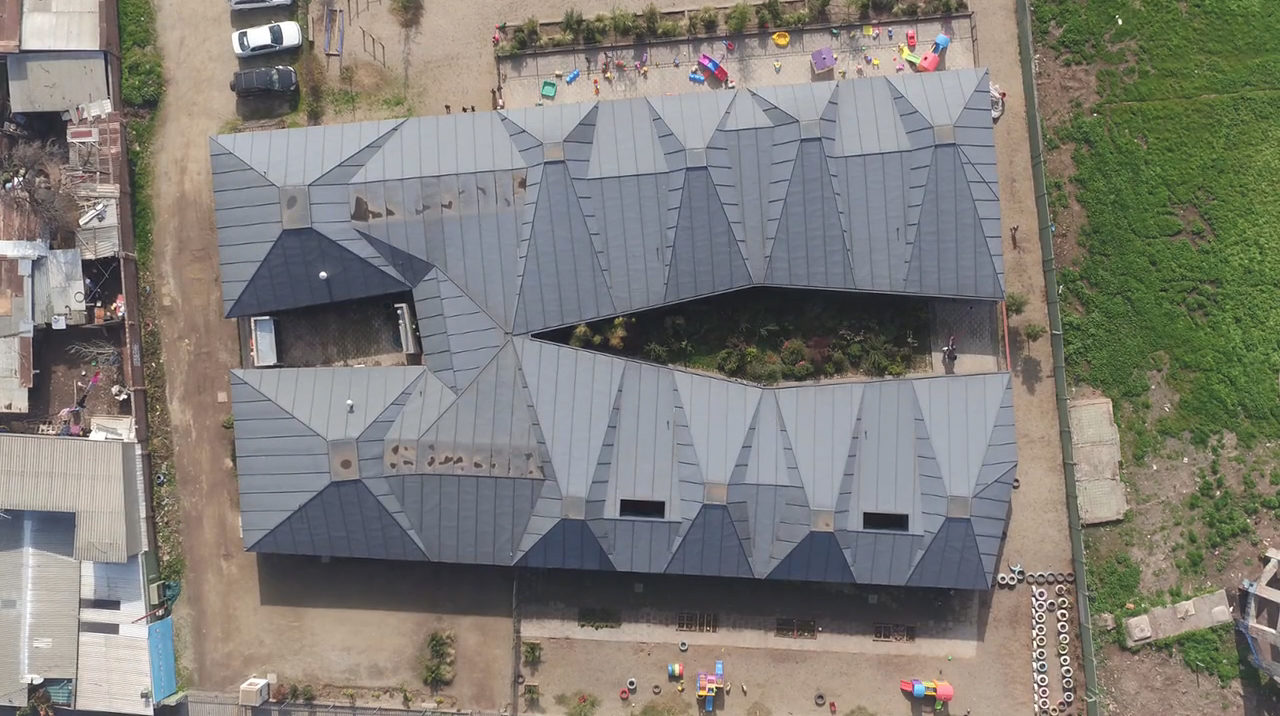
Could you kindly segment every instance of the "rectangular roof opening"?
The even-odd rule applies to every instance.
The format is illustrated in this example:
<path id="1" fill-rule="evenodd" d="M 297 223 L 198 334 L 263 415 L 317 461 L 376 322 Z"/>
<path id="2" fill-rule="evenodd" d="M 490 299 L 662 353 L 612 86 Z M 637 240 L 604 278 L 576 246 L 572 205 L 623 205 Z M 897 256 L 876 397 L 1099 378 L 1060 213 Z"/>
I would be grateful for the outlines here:
<path id="1" fill-rule="evenodd" d="M 663 519 L 665 515 L 665 502 L 661 501 L 647 500 L 621 499 L 619 509 L 620 517 L 655 519 Z"/>
<path id="2" fill-rule="evenodd" d="M 863 529 L 870 530 L 879 530 L 905 532 L 909 530 L 909 518 L 907 514 L 871 512 L 863 512 Z"/>

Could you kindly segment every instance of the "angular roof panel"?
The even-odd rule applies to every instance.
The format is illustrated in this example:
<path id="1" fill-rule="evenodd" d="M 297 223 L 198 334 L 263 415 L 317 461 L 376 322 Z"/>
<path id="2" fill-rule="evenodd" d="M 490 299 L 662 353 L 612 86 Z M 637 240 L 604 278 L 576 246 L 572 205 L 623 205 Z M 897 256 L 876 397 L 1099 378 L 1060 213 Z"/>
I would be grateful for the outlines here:
<path id="1" fill-rule="evenodd" d="M 527 333 L 681 300 L 695 293 L 754 283 L 998 299 L 1003 297 L 1003 262 L 994 148 L 985 70 L 957 71 L 719 92 L 225 135 L 210 144 L 225 310 L 239 316 L 407 291 L 428 265 L 436 266 L 504 329 Z M 735 258 L 703 282 L 701 256 L 721 257 L 735 242 L 747 273 Z M 333 275 L 328 289 L 314 277 L 320 269 Z"/>

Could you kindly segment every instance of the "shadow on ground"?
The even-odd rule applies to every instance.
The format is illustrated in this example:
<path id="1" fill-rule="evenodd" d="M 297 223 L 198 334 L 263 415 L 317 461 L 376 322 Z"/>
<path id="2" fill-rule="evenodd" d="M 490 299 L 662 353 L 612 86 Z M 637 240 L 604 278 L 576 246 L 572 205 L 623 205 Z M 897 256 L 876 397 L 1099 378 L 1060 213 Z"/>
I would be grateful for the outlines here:
<path id="1" fill-rule="evenodd" d="M 510 568 L 436 563 L 429 564 L 361 559 L 333 559 L 325 563 L 315 557 L 257 554 L 260 600 L 263 605 L 309 608 L 332 608 L 489 616 L 507 616 L 511 614 L 513 572 Z"/>

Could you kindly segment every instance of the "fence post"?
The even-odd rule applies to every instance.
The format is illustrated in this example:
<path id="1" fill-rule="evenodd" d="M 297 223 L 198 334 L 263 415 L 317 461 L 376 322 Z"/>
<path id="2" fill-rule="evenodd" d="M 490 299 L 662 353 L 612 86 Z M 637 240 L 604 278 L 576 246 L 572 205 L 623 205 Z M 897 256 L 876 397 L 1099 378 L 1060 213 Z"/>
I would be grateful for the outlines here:
<path id="1" fill-rule="evenodd" d="M 1051 343 L 1065 486 L 1065 493 L 1074 572 L 1079 593 L 1077 604 L 1085 685 L 1085 706 L 1088 716 L 1098 716 L 1102 713 L 1089 601 L 1082 530 L 1078 507 L 1071 432 L 1068 413 L 1065 356 L 1062 335 L 1061 308 L 1057 292 L 1056 268 L 1054 263 L 1052 227 L 1045 176 L 1043 149 L 1034 72 L 1034 53 L 1030 10 L 1027 0 L 1016 0 L 1016 11 L 1031 158 L 1033 186 L 1035 191 Z"/>

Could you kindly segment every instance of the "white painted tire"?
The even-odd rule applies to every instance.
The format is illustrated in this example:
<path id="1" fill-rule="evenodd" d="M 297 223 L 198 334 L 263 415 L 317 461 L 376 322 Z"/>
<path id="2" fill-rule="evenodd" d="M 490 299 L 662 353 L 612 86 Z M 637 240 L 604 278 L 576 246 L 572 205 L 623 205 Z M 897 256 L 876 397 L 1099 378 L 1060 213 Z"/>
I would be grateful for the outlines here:
<path id="1" fill-rule="evenodd" d="M 1071 662 L 1070 656 L 1066 654 L 1062 654 L 1059 658 L 1060 665 L 1064 667 L 1069 667 Z"/>
<path id="2" fill-rule="evenodd" d="M 1068 690 L 1063 693 L 1063 700 L 1068 706 L 1072 704 L 1074 700 L 1074 694 L 1072 691 Z"/>
<path id="3" fill-rule="evenodd" d="M 1070 635 L 1066 633 L 1060 633 L 1059 636 L 1059 642 L 1062 644 L 1070 644 Z"/>
<path id="4" fill-rule="evenodd" d="M 1073 677 L 1073 669 L 1069 666 L 1063 666 L 1061 669 L 1061 674 L 1064 679 L 1069 679 Z"/>
<path id="5" fill-rule="evenodd" d="M 1067 622 L 1058 622 L 1058 632 L 1061 634 L 1065 634 L 1069 631 L 1070 627 Z"/>

